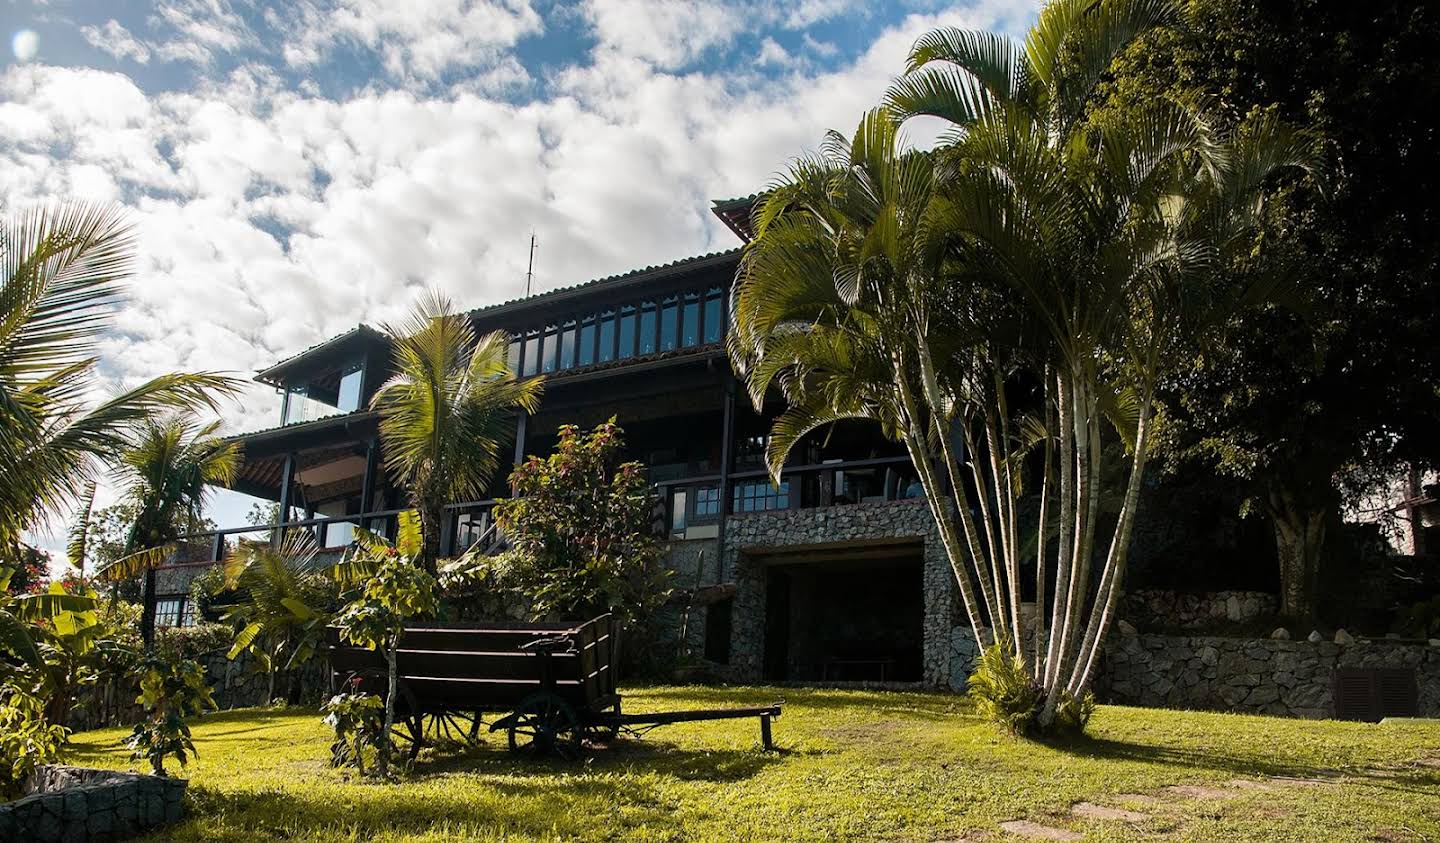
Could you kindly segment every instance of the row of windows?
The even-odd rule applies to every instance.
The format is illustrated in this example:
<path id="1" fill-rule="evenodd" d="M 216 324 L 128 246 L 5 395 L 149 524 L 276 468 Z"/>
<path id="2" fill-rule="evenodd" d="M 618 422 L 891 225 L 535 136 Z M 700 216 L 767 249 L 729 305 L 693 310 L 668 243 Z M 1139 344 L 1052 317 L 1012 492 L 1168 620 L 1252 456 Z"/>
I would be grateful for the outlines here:
<path id="1" fill-rule="evenodd" d="M 157 599 L 155 606 L 155 623 L 157 628 L 163 628 L 190 627 L 196 625 L 196 618 L 187 597 L 182 596 L 164 597 Z"/>
<path id="2" fill-rule="evenodd" d="M 527 376 L 593 365 L 631 357 L 720 342 L 724 332 L 723 289 L 717 286 L 705 290 L 671 294 L 659 299 L 623 305 L 526 332 L 512 343 L 509 351 L 511 368 Z"/>

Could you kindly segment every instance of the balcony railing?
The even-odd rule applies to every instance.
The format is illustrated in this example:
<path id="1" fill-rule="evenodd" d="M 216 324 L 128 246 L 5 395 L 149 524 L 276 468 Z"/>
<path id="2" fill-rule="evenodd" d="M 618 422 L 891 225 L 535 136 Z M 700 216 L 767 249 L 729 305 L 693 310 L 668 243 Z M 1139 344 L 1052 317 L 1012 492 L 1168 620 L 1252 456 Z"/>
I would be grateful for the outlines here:
<path id="1" fill-rule="evenodd" d="M 759 512 L 902 500 L 922 495 L 908 456 L 817 463 L 783 468 L 779 484 L 772 483 L 768 471 L 759 468 L 733 471 L 726 478 L 718 473 L 663 481 L 652 484 L 656 507 L 656 530 L 673 539 L 717 538 L 724 518 Z M 172 565 L 210 564 L 224 559 L 239 540 L 272 541 L 284 531 L 302 529 L 311 531 L 319 548 L 336 554 L 349 545 L 356 525 L 391 539 L 401 508 L 356 514 L 307 518 L 279 523 L 230 528 L 183 537 Z M 491 514 L 494 499 L 450 504 L 440 550 L 441 556 L 456 556 L 480 542 L 493 543 L 499 539 Z"/>

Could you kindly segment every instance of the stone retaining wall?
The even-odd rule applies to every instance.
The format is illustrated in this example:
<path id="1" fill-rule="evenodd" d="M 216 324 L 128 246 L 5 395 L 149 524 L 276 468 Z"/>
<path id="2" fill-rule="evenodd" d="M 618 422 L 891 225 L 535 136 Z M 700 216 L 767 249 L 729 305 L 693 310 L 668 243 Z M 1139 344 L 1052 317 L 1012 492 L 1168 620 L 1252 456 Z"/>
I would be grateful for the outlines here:
<path id="1" fill-rule="evenodd" d="M 42 765 L 26 782 L 24 798 L 0 805 L 0 841 L 27 841 L 31 843 L 120 840 L 179 820 L 183 814 L 187 781 L 131 773 L 56 765 Z"/>
<path id="2" fill-rule="evenodd" d="M 1276 597 L 1270 593 L 1251 591 L 1224 591 L 1204 593 L 1187 593 L 1163 590 L 1138 590 L 1125 594 L 1121 616 L 1141 630 L 1200 628 L 1215 625 L 1244 623 L 1275 614 L 1277 607 Z"/>
<path id="3" fill-rule="evenodd" d="M 1234 711 L 1312 718 L 1332 717 L 1334 712 L 1330 678 L 1334 668 L 1414 668 L 1417 672 L 1421 716 L 1440 717 L 1440 647 L 1376 642 L 1337 643 L 1192 636 L 1139 635 L 1112 635 L 1106 645 L 1095 689 L 1101 701 L 1149 706 Z"/>
<path id="4" fill-rule="evenodd" d="M 267 699 L 268 678 L 265 674 L 250 672 L 253 658 L 247 651 L 232 661 L 226 657 L 226 651 L 215 651 L 195 658 L 205 669 L 217 709 L 223 710 L 264 705 L 270 703 Z M 117 691 L 121 704 L 108 723 L 93 722 L 98 706 L 84 699 L 78 700 L 68 725 L 75 731 L 137 723 L 143 718 L 143 709 L 135 700 L 139 692 L 138 683 L 133 683 Z M 323 655 L 318 655 L 298 671 L 296 678 L 300 685 L 300 703 L 318 703 L 330 690 L 327 663 Z M 275 678 L 275 694 L 279 697 L 286 697 L 291 687 L 291 672 L 282 672 Z"/>

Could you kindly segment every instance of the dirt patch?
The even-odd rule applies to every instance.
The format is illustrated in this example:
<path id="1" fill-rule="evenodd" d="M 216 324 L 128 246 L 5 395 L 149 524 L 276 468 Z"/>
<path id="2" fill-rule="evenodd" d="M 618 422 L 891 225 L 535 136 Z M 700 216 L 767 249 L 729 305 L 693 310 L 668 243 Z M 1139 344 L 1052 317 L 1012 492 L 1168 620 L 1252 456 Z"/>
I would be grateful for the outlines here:
<path id="1" fill-rule="evenodd" d="M 1122 821 L 1132 823 L 1140 823 L 1149 819 L 1149 815 L 1140 812 L 1086 802 L 1080 802 L 1072 806 L 1072 811 L 1075 815 L 1091 819 Z"/>
<path id="2" fill-rule="evenodd" d="M 1238 793 L 1234 790 L 1200 785 L 1174 785 L 1165 788 L 1166 792 L 1186 798 L 1203 799 L 1227 799 L 1236 797 Z"/>
<path id="3" fill-rule="evenodd" d="M 1083 835 L 1077 832 L 1062 828 L 1047 826 L 1026 820 L 1016 820 L 1001 823 L 1000 827 L 1009 834 L 1036 839 L 1062 841 L 1077 841 L 1083 839 Z"/>

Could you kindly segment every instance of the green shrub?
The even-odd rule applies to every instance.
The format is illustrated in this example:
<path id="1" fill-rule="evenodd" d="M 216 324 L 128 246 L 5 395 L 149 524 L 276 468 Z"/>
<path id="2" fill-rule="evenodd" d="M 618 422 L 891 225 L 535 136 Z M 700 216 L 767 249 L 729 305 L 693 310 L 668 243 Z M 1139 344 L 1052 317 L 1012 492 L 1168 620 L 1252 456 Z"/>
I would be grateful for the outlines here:
<path id="1" fill-rule="evenodd" d="M 1429 600 L 1417 602 L 1400 611 L 1395 626 L 1395 631 L 1404 637 L 1422 639 L 1440 638 L 1440 595 Z"/>
<path id="2" fill-rule="evenodd" d="M 377 695 L 354 692 L 342 692 L 334 696 L 321 707 L 325 723 L 333 728 L 334 738 L 331 747 L 331 767 L 354 766 L 362 776 L 366 774 L 364 759 L 366 752 L 379 752 L 381 734 L 384 727 L 385 707 L 381 698 Z"/>
<path id="3" fill-rule="evenodd" d="M 53 762 L 68 736 L 69 730 L 62 726 L 49 724 L 44 717 L 45 704 L 43 700 L 17 685 L 8 682 L 0 686 L 0 798 L 8 799 L 19 795 L 24 782 L 37 765 Z"/>
<path id="4" fill-rule="evenodd" d="M 191 627 L 177 627 L 157 630 L 154 647 L 156 655 L 173 662 L 197 658 L 211 653 L 227 651 L 233 642 L 234 630 L 226 624 L 203 622 Z"/>
<path id="5" fill-rule="evenodd" d="M 1032 679 L 1021 660 L 997 643 L 985 649 L 975 670 L 970 676 L 968 696 L 982 718 L 995 724 L 1010 735 L 1029 735 L 1040 713 L 1043 691 Z"/>
<path id="6" fill-rule="evenodd" d="M 998 643 L 984 650 L 975 671 L 970 675 L 968 696 L 982 718 L 996 724 L 1006 733 L 1016 736 L 1075 736 L 1082 734 L 1095 710 L 1096 704 L 1093 694 L 1087 692 L 1078 697 L 1066 692 L 1060 695 L 1052 720 L 1047 726 L 1040 721 L 1046 691 L 1033 680 L 1021 659 L 1012 655 L 1008 647 Z"/>
<path id="7" fill-rule="evenodd" d="M 145 707 L 146 717 L 124 742 L 132 751 L 132 760 L 148 759 L 156 776 L 165 776 L 164 759 L 174 756 L 183 768 L 195 750 L 186 718 L 194 717 L 215 706 L 203 666 L 192 660 L 173 661 L 151 655 L 138 666 L 141 691 L 137 701 Z"/>

